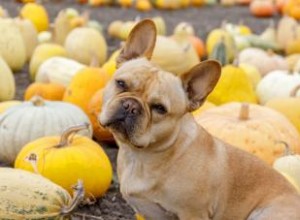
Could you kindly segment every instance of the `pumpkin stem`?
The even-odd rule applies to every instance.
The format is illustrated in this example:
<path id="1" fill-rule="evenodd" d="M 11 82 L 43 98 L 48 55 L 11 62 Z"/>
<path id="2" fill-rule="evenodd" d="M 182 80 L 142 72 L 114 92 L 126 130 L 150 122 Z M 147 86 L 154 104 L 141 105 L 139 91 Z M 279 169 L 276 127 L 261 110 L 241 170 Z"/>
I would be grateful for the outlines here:
<path id="1" fill-rule="evenodd" d="M 37 95 L 33 96 L 30 100 L 30 102 L 32 102 L 34 106 L 44 106 L 45 104 L 44 99 L 41 97 Z"/>
<path id="2" fill-rule="evenodd" d="M 242 120 L 248 120 L 249 118 L 249 104 L 247 103 L 242 103 L 241 106 L 239 115 L 239 119 Z"/>
<path id="3" fill-rule="evenodd" d="M 300 92 L 300 85 L 297 85 L 290 93 L 290 97 L 296 97 L 296 96 L 298 92 L 299 90 Z"/>
<path id="4" fill-rule="evenodd" d="M 65 215 L 70 215 L 79 204 L 84 198 L 84 191 L 83 182 L 82 180 L 78 180 L 77 184 L 73 187 L 74 191 L 73 199 L 72 200 L 70 205 L 66 207 L 63 207 L 60 214 L 64 216 Z"/>
<path id="5" fill-rule="evenodd" d="M 56 147 L 58 148 L 67 146 L 71 144 L 74 136 L 76 133 L 82 130 L 88 129 L 89 131 L 89 126 L 91 126 L 87 123 L 85 123 L 83 124 L 70 127 L 63 132 L 61 136 L 60 142 L 59 143 Z"/>
<path id="6" fill-rule="evenodd" d="M 279 144 L 283 144 L 285 146 L 285 150 L 284 155 L 285 156 L 293 155 L 293 152 L 291 150 L 289 145 L 287 145 L 289 144 L 284 141 L 276 141 L 275 143 Z"/>

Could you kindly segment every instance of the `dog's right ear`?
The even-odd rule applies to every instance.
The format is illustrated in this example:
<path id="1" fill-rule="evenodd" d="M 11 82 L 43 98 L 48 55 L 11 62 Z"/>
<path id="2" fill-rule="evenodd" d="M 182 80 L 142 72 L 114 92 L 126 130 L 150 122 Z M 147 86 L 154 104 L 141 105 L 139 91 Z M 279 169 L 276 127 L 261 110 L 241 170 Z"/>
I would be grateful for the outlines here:
<path id="1" fill-rule="evenodd" d="M 156 27 L 153 21 L 149 19 L 145 19 L 145 20 L 140 21 L 133 29 L 130 33 L 128 38 L 125 44 L 116 60 L 117 62 L 117 67 L 118 67 L 123 63 L 129 60 L 141 57 L 145 57 L 150 60 L 155 46 L 157 32 L 156 34 Z"/>

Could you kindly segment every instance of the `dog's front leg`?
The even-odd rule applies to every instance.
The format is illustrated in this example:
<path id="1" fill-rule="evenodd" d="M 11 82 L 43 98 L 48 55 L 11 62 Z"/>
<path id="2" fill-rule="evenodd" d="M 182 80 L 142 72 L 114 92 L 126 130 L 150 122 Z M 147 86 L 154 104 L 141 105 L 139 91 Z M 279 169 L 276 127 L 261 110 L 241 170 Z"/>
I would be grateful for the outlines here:
<path id="1" fill-rule="evenodd" d="M 148 200 L 139 198 L 126 198 L 127 201 L 133 208 L 135 212 L 141 215 L 146 219 L 144 220 L 179 220 L 179 218 L 174 214 L 169 212 L 164 209 L 158 204 L 152 202 Z"/>

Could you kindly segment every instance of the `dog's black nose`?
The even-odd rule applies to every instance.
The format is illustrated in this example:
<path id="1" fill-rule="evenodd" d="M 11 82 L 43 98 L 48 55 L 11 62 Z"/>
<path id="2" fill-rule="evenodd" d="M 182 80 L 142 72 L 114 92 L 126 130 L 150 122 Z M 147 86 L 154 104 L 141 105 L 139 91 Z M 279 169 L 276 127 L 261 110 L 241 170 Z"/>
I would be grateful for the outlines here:
<path id="1" fill-rule="evenodd" d="M 141 109 L 140 105 L 137 100 L 130 98 L 127 99 L 122 101 L 122 106 L 124 110 L 125 111 L 127 116 L 132 116 L 137 115 L 141 113 Z"/>

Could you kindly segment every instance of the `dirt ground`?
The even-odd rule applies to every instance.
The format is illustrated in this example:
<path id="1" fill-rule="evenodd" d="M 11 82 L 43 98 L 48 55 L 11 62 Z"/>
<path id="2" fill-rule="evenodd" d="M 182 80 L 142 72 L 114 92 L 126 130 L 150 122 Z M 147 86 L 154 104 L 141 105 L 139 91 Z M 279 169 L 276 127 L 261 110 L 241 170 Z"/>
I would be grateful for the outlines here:
<path id="1" fill-rule="evenodd" d="M 248 7 L 234 7 L 210 6 L 199 8 L 193 8 L 171 11 L 154 10 L 145 13 L 139 12 L 134 9 L 123 9 L 116 7 L 92 8 L 86 5 L 79 5 L 73 0 L 49 0 L 44 2 L 52 22 L 59 10 L 69 7 L 77 8 L 80 11 L 90 10 L 91 18 L 99 21 L 103 26 L 105 31 L 111 21 L 118 19 L 125 20 L 132 20 L 138 16 L 141 18 L 152 17 L 158 15 L 163 17 L 166 21 L 169 35 L 177 23 L 184 21 L 191 23 L 195 28 L 200 37 L 205 38 L 212 29 L 220 26 L 221 22 L 225 20 L 235 23 L 242 21 L 253 29 L 256 33 L 260 33 L 266 28 L 271 19 L 256 19 L 250 15 Z M 75 219 L 93 219 L 116 220 L 129 220 L 134 219 L 134 214 L 132 210 L 122 198 L 119 192 L 119 186 L 115 176 L 114 180 L 109 190 L 105 196 L 92 205 L 86 205 L 79 208 L 77 212 L 79 215 Z M 22 100 L 25 88 L 29 85 L 28 69 L 28 65 L 20 72 L 15 73 L 15 78 L 17 86 L 17 90 L 16 99 Z M 0 0 L 0 5 L 8 9 L 11 16 L 17 16 L 21 4 L 17 3 L 13 0 Z M 100 143 L 104 148 L 109 156 L 115 171 L 116 163 L 117 147 L 112 145 L 108 145 L 104 143 Z M 110 53 L 115 50 L 119 45 L 119 41 L 111 38 L 105 33 Z M 81 217 L 85 213 L 96 217 Z M 278 17 L 273 18 L 277 21 Z"/>

